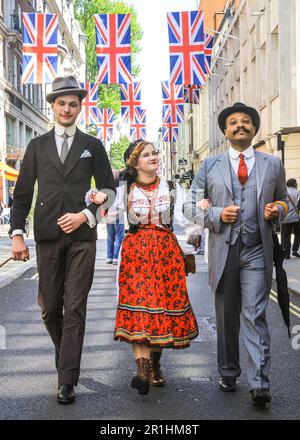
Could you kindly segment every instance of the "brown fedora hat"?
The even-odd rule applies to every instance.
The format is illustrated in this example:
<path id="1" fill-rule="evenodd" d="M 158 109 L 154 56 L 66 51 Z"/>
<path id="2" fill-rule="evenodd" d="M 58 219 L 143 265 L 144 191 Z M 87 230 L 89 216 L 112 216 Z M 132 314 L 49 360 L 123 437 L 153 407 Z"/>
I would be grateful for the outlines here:
<path id="1" fill-rule="evenodd" d="M 87 95 L 88 91 L 80 87 L 80 86 L 76 79 L 73 75 L 63 77 L 59 77 L 55 78 L 52 84 L 52 92 L 46 95 L 46 99 L 48 103 L 52 102 L 59 96 L 71 94 L 80 95 L 83 99 Z"/>

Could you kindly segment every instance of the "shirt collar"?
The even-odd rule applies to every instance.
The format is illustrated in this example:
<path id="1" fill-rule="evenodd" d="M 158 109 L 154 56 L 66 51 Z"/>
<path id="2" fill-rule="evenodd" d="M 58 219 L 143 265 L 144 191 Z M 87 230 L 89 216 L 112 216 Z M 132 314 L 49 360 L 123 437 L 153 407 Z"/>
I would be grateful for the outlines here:
<path id="1" fill-rule="evenodd" d="M 55 124 L 55 133 L 59 136 L 63 136 L 64 132 L 65 134 L 65 131 L 69 138 L 70 137 L 74 136 L 76 131 L 76 124 L 74 124 L 68 127 L 64 127 L 56 123 Z"/>
<path id="2" fill-rule="evenodd" d="M 245 150 L 244 150 L 243 154 L 247 160 L 248 159 L 251 158 L 254 154 L 254 149 L 252 145 L 251 145 Z M 240 152 L 236 150 L 230 145 L 229 148 L 229 154 L 232 159 L 238 159 L 240 154 L 241 154 Z"/>

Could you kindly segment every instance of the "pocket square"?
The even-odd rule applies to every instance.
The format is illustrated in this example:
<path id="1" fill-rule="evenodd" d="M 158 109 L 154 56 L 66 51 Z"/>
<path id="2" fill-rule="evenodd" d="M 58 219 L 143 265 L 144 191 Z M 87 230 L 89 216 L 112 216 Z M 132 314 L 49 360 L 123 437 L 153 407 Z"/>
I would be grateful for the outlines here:
<path id="1" fill-rule="evenodd" d="M 80 159 L 85 158 L 87 158 L 92 157 L 92 156 L 89 150 L 85 149 L 87 150 L 83 150 L 85 151 L 81 154 Z"/>

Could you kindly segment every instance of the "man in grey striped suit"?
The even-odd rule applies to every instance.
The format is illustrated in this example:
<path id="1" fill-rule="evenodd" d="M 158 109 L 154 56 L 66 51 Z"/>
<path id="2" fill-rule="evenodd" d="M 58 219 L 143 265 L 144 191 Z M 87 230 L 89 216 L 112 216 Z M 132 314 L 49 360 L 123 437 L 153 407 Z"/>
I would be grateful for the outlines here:
<path id="1" fill-rule="evenodd" d="M 253 150 L 251 143 L 259 128 L 260 122 L 259 114 L 256 110 L 241 103 L 237 103 L 220 113 L 218 120 L 220 128 L 230 143 L 229 151 L 204 160 L 192 183 L 184 208 L 185 216 L 195 222 L 201 222 L 203 214 L 198 201 L 204 197 L 210 200 L 211 207 L 206 210 L 204 216 L 204 224 L 209 230 L 209 282 L 215 294 L 215 301 L 217 328 L 218 368 L 220 375 L 219 386 L 224 391 L 231 392 L 236 390 L 236 379 L 241 373 L 239 362 L 239 340 L 240 322 L 243 332 L 244 340 L 248 355 L 248 380 L 254 404 L 263 405 L 271 401 L 269 376 L 270 362 L 270 336 L 266 320 L 266 311 L 272 279 L 273 259 L 272 222 L 280 222 L 284 218 L 288 204 L 284 170 L 281 160 L 277 157 Z"/>

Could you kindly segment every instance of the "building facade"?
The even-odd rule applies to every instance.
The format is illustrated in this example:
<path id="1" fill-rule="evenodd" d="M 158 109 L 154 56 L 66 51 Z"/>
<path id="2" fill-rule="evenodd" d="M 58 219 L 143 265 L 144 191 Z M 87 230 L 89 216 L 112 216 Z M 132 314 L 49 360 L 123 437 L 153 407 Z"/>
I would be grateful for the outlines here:
<path id="1" fill-rule="evenodd" d="M 27 145 L 31 139 L 46 132 L 50 125 L 51 117 L 51 109 L 45 99 L 45 94 L 51 89 L 51 85 L 22 85 L 22 12 L 49 12 L 58 14 L 59 22 L 59 48 L 58 75 L 74 74 L 81 81 L 85 81 L 85 36 L 82 32 L 79 24 L 74 18 L 74 6 L 72 0 L 48 1 L 32 0 L 0 0 L 0 161 L 18 171 Z M 8 188 L 14 184 L 4 179 L 3 171 L 0 180 L 0 199 L 6 204 L 8 199 Z"/>
<path id="2" fill-rule="evenodd" d="M 221 110 L 237 101 L 241 101 L 256 108 L 260 113 L 261 127 L 254 140 L 254 146 L 260 150 L 277 155 L 283 159 L 287 174 L 287 178 L 294 177 L 300 182 L 300 40 L 300 5 L 298 0 L 291 0 L 284 2 L 277 0 L 241 0 L 237 7 L 229 3 L 228 10 L 219 28 L 220 33 L 215 44 L 214 58 L 212 64 L 212 74 L 209 80 L 209 155 L 217 154 L 227 149 L 227 143 L 218 126 L 217 119 Z"/>

